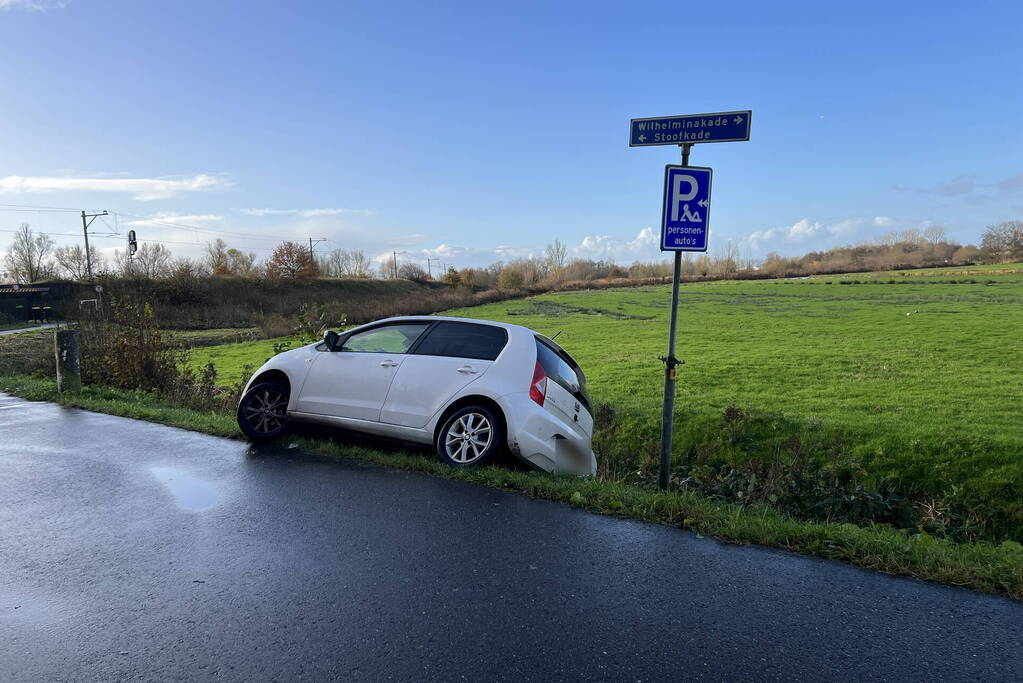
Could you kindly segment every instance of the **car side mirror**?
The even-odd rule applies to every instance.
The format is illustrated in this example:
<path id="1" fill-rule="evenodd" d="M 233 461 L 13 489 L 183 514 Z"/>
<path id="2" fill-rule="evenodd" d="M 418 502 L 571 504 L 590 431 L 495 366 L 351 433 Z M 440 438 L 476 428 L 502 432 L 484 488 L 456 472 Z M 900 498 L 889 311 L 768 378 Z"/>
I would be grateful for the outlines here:
<path id="1" fill-rule="evenodd" d="M 328 329 L 324 333 L 323 339 L 329 351 L 337 350 L 338 344 L 340 337 L 337 332 Z"/>

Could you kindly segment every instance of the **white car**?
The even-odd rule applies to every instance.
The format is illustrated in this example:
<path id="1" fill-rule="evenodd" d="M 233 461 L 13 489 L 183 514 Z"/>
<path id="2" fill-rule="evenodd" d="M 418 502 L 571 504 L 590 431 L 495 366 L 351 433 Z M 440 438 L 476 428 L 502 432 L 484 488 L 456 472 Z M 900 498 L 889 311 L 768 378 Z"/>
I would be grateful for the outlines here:
<path id="1" fill-rule="evenodd" d="M 329 330 L 322 341 L 276 355 L 255 372 L 246 387 L 236 413 L 243 433 L 255 440 L 273 439 L 283 433 L 290 420 L 325 424 L 369 434 L 435 446 L 440 457 L 452 466 L 473 466 L 490 462 L 503 448 L 539 470 L 594 476 L 597 464 L 591 445 L 593 417 L 584 374 L 575 361 L 555 342 L 523 326 L 478 320 L 435 316 L 388 318 L 339 334 Z"/>

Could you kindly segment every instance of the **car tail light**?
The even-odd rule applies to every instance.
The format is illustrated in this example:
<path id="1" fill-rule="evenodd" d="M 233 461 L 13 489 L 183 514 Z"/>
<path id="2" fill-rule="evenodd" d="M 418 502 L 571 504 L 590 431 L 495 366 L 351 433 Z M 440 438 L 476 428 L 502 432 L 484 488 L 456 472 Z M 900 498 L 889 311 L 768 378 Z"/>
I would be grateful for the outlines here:
<path id="1" fill-rule="evenodd" d="M 535 365 L 533 376 L 529 391 L 529 397 L 542 407 L 544 404 L 548 378 L 544 369 L 541 363 L 538 360 Z"/>

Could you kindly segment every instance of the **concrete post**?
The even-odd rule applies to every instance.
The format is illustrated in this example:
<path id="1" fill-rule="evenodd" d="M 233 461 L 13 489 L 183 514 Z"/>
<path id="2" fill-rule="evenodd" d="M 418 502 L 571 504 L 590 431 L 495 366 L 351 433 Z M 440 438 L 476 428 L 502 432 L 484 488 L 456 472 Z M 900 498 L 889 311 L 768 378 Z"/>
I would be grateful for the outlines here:
<path id="1" fill-rule="evenodd" d="M 78 392 L 81 388 L 80 344 L 78 330 L 59 330 L 54 333 L 57 384 L 58 392 Z"/>

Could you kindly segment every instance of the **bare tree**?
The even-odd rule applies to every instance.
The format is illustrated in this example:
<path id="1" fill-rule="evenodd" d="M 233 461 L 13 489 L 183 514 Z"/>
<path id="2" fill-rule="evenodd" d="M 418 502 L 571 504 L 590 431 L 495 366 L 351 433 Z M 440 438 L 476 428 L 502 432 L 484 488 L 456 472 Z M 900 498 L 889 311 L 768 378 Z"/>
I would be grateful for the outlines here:
<path id="1" fill-rule="evenodd" d="M 172 259 L 170 250 L 165 245 L 149 242 L 143 242 L 139 247 L 135 255 L 129 259 L 128 251 L 116 250 L 114 254 L 114 260 L 116 269 L 123 274 L 152 279 L 156 279 L 169 276 L 172 270 Z"/>
<path id="2" fill-rule="evenodd" d="M 338 278 L 367 278 L 371 276 L 372 267 L 364 252 L 360 250 L 348 251 L 344 249 L 333 249 L 322 261 L 321 267 L 328 276 Z"/>
<path id="3" fill-rule="evenodd" d="M 370 261 L 362 250 L 352 250 L 348 255 L 347 269 L 344 276 L 352 278 L 366 278 L 370 277 L 371 271 L 371 265 Z"/>
<path id="4" fill-rule="evenodd" d="M 923 239 L 933 245 L 944 243 L 948 241 L 948 237 L 946 229 L 941 226 L 930 226 L 923 232 Z"/>
<path id="5" fill-rule="evenodd" d="M 168 277 L 180 280 L 193 280 L 198 279 L 206 275 L 205 264 L 193 260 L 186 257 L 182 257 L 175 260 L 169 267 Z"/>
<path id="6" fill-rule="evenodd" d="M 27 223 L 22 223 L 5 257 L 5 264 L 9 272 L 9 276 L 17 282 L 26 283 L 37 281 L 53 275 L 54 271 L 53 264 L 49 257 L 53 246 L 52 240 L 45 234 L 35 235 Z"/>
<path id="7" fill-rule="evenodd" d="M 982 236 L 981 248 L 990 260 L 997 261 L 1008 261 L 1023 260 L 1023 221 L 1009 221 L 994 225 L 988 226 Z"/>
<path id="8" fill-rule="evenodd" d="M 738 267 L 737 259 L 739 255 L 739 250 L 730 238 L 726 243 L 725 254 L 723 259 L 718 259 L 717 268 L 722 274 L 731 274 L 735 273 Z"/>
<path id="9" fill-rule="evenodd" d="M 256 257 L 255 253 L 249 252 L 243 252 L 237 249 L 231 248 L 226 251 L 226 259 L 227 269 L 230 274 L 243 277 L 252 277 L 258 274 L 259 269 L 256 263 Z"/>
<path id="10" fill-rule="evenodd" d="M 324 257 L 320 261 L 319 265 L 322 272 L 325 276 L 340 279 L 347 253 L 344 249 L 337 248 L 332 250 Z"/>
<path id="11" fill-rule="evenodd" d="M 61 247 L 54 250 L 54 257 L 57 264 L 69 279 L 80 280 L 88 277 L 88 266 L 90 261 L 94 272 L 105 270 L 105 259 L 97 250 L 95 246 L 89 246 L 89 260 L 87 261 L 84 247 L 77 245 Z"/>
<path id="12" fill-rule="evenodd" d="M 230 274 L 228 262 L 228 247 L 223 239 L 218 238 L 213 242 L 207 242 L 206 247 L 206 255 L 204 261 L 205 266 L 212 275 L 225 275 Z"/>
<path id="13" fill-rule="evenodd" d="M 398 268 L 398 277 L 401 279 L 421 281 L 430 279 L 427 270 L 417 263 L 411 262 L 402 262 Z"/>
<path id="14" fill-rule="evenodd" d="M 544 252 L 544 260 L 547 272 L 550 277 L 556 278 L 560 277 L 567 260 L 567 247 L 557 239 L 553 243 L 546 246 Z"/>

